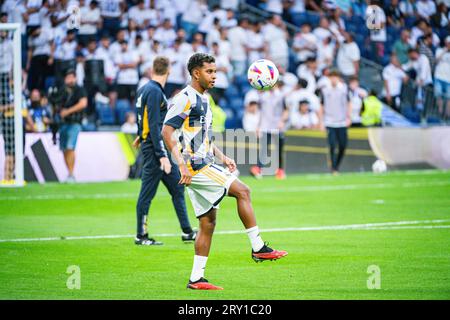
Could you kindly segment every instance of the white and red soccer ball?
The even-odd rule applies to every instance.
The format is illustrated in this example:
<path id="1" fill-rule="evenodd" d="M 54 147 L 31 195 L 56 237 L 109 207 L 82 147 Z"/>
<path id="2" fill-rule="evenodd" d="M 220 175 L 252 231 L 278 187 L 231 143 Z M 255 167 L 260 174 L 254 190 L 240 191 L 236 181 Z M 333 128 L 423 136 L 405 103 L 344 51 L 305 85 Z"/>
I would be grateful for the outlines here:
<path id="1" fill-rule="evenodd" d="M 263 59 L 259 59 L 251 64 L 249 68 L 247 73 L 249 82 L 253 88 L 264 91 L 269 90 L 277 83 L 279 76 L 279 72 L 277 68 L 273 62 L 269 60 Z"/>

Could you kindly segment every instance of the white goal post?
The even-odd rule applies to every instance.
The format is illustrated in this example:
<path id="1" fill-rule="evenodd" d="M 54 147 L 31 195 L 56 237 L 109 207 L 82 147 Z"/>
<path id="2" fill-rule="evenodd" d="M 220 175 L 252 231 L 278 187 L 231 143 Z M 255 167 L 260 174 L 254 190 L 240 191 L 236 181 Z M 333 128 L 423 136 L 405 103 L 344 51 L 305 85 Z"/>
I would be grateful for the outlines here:
<path id="1" fill-rule="evenodd" d="M 17 23 L 0 23 L 0 32 L 8 32 L 6 39 L 0 39 L 0 46 L 2 58 L 0 59 L 3 66 L 0 83 L 0 126 L 11 126 L 11 128 L 2 128 L 1 134 L 0 145 L 4 145 L 0 150 L 0 174 L 1 180 L 0 187 L 8 186 L 19 187 L 24 185 L 24 151 L 22 109 L 22 76 L 21 29 L 21 25 Z M 6 72 L 5 67 L 7 64 L 6 57 L 12 49 L 12 70 Z M 13 162 L 13 166 L 8 165 L 11 172 L 6 172 L 7 165 L 7 161 Z M 7 145 L 10 150 L 5 150 Z M 8 131 L 12 136 L 8 136 Z M 6 136 L 2 135 L 6 132 Z"/>

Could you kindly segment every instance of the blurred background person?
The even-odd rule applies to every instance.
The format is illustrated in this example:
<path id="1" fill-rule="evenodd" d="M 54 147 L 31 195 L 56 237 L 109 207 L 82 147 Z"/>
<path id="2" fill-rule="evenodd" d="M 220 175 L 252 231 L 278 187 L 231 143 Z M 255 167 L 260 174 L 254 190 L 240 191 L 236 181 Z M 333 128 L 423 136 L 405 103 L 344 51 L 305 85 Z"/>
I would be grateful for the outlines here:
<path id="1" fill-rule="evenodd" d="M 331 86 L 323 88 L 321 93 L 322 103 L 320 114 L 321 126 L 322 130 L 326 129 L 329 147 L 330 159 L 330 166 L 333 174 L 337 174 L 344 155 L 348 140 L 347 129 L 351 123 L 351 104 L 348 98 L 348 92 L 347 87 L 341 80 L 339 72 L 336 70 L 332 70 L 329 75 Z M 335 151 L 337 145 L 338 149 L 338 152 Z"/>
<path id="2" fill-rule="evenodd" d="M 31 132 L 37 132 L 41 133 L 49 131 L 49 126 L 51 122 L 51 111 L 47 103 L 46 98 L 42 98 L 41 94 L 38 89 L 33 89 L 30 95 L 28 110 L 30 116 L 32 120 L 32 125 Z"/>
<path id="3" fill-rule="evenodd" d="M 291 129 L 317 129 L 320 127 L 319 123 L 319 119 L 316 113 L 310 109 L 308 100 L 301 100 L 298 105 L 298 107 L 293 109 L 294 110 L 290 114 L 289 120 Z"/>
<path id="4" fill-rule="evenodd" d="M 400 112 L 400 101 L 402 90 L 403 83 L 404 83 L 408 80 L 408 76 L 403 70 L 397 56 L 393 53 L 390 58 L 390 62 L 383 70 L 382 75 L 384 83 L 384 94 L 386 102 L 395 110 Z"/>
<path id="5" fill-rule="evenodd" d="M 285 140 L 284 133 L 286 130 L 289 113 L 284 100 L 284 95 L 280 87 L 280 81 L 269 91 L 262 92 L 260 99 L 261 115 L 259 125 L 257 129 L 257 133 L 260 138 L 259 144 L 260 148 L 259 156 L 257 165 L 251 167 L 250 172 L 255 178 L 260 179 L 262 178 L 262 168 L 269 164 L 268 153 L 272 145 L 274 145 L 278 147 L 277 161 L 275 162 L 278 164 L 275 175 L 276 179 L 285 179 L 286 175 L 284 169 L 284 144 Z"/>
<path id="6" fill-rule="evenodd" d="M 259 110 L 259 106 L 257 101 L 251 101 L 246 105 L 245 110 L 243 117 L 243 127 L 245 131 L 252 132 L 256 133 L 259 127 L 260 122 L 261 118 L 261 114 Z"/>
<path id="7" fill-rule="evenodd" d="M 228 39 L 230 43 L 231 50 L 230 54 L 231 63 L 233 67 L 233 76 L 240 76 L 247 72 L 247 64 L 248 38 L 247 34 L 249 26 L 249 22 L 247 18 L 244 17 L 239 20 L 239 24 L 228 31 Z"/>
<path id="8" fill-rule="evenodd" d="M 359 81 L 357 77 L 351 77 L 349 80 L 348 90 L 349 98 L 352 107 L 351 122 L 352 122 L 351 127 L 361 127 L 361 112 L 363 101 L 368 95 L 367 91 L 359 85 Z"/>
<path id="9" fill-rule="evenodd" d="M 128 112 L 126 115 L 125 119 L 125 123 L 123 123 L 120 129 L 121 132 L 129 134 L 137 134 L 138 130 L 138 126 L 136 120 L 136 116 L 134 112 Z"/>
<path id="10" fill-rule="evenodd" d="M 62 105 L 57 106 L 57 111 L 60 118 L 59 131 L 60 148 L 64 155 L 64 159 L 68 170 L 68 177 L 66 182 L 71 183 L 75 182 L 74 172 L 75 162 L 75 151 L 79 134 L 82 129 L 81 123 L 83 118 L 83 111 L 87 106 L 88 104 L 86 91 L 81 87 L 77 85 L 76 73 L 74 69 L 70 69 L 66 72 L 64 80 Z"/>
<path id="11" fill-rule="evenodd" d="M 344 42 L 339 44 L 338 43 L 337 55 L 337 59 L 336 63 L 339 71 L 346 82 L 352 77 L 359 77 L 360 50 L 350 33 L 346 32 L 344 34 Z"/>
<path id="12" fill-rule="evenodd" d="M 361 123 L 366 127 L 377 126 L 381 125 L 382 106 L 382 102 L 378 99 L 377 94 L 375 90 L 371 90 L 367 98 L 364 99 L 363 105 L 361 111 Z"/>

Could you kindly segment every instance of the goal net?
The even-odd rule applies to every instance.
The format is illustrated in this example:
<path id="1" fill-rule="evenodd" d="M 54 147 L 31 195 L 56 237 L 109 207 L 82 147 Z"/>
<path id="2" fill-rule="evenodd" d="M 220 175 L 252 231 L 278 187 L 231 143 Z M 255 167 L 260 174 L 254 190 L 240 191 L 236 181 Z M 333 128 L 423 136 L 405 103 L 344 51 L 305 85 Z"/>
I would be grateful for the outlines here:
<path id="1" fill-rule="evenodd" d="M 24 167 L 23 163 L 24 159 L 24 136 L 22 104 L 21 47 L 21 39 L 20 24 L 0 24 L 0 126 L 0 187 L 13 186 L 24 186 Z"/>

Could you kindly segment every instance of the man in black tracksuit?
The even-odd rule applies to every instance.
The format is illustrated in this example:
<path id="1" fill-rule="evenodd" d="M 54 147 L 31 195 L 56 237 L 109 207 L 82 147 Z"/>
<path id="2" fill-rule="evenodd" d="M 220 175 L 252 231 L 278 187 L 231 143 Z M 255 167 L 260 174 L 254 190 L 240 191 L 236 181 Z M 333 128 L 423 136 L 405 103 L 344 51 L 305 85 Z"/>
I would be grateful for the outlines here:
<path id="1" fill-rule="evenodd" d="M 153 64 L 152 75 L 152 79 L 137 91 L 137 98 L 136 107 L 138 119 L 138 137 L 135 141 L 135 146 L 141 145 L 142 153 L 144 161 L 142 173 L 142 183 L 137 205 L 137 235 L 135 239 L 135 244 L 140 245 L 160 245 L 163 243 L 148 237 L 147 226 L 147 217 L 151 202 L 156 193 L 160 181 L 161 179 L 171 195 L 178 219 L 183 232 L 182 237 L 182 241 L 194 241 L 196 236 L 196 231 L 192 230 L 187 213 L 184 195 L 184 185 L 178 183 L 181 177 L 179 170 L 176 164 L 169 160 L 161 135 L 161 130 L 163 121 L 167 112 L 167 101 L 163 89 L 169 73 L 169 67 L 170 63 L 168 59 L 164 57 L 156 57 Z"/>

